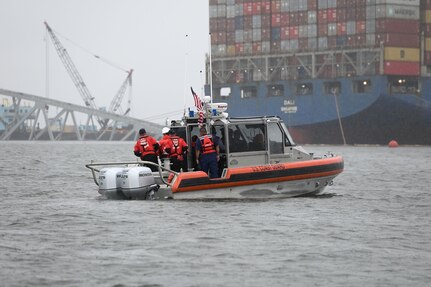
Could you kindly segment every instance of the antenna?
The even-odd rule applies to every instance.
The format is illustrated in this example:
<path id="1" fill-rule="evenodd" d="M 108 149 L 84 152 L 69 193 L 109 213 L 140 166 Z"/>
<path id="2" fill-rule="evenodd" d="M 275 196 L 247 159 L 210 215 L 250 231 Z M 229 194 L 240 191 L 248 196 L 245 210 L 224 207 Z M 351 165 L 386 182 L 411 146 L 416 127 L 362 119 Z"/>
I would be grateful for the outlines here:
<path id="1" fill-rule="evenodd" d="M 209 33 L 209 66 L 210 73 L 209 74 L 210 93 L 211 105 L 213 102 L 213 97 L 212 80 L 212 62 L 211 45 L 211 33 Z"/>

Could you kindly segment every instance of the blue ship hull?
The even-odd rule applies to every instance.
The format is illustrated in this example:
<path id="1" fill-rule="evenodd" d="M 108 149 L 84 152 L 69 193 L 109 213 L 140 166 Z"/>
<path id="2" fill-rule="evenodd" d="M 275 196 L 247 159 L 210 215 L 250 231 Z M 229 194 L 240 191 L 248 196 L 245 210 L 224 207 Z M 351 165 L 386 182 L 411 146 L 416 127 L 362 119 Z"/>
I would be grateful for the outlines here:
<path id="1" fill-rule="evenodd" d="M 431 145 L 431 93 L 431 79 L 427 77 L 416 78 L 417 87 L 406 90 L 397 90 L 390 87 L 392 79 L 383 75 L 327 79 L 299 80 L 272 82 L 253 82 L 245 84 L 225 84 L 218 87 L 214 86 L 215 90 L 224 87 L 231 87 L 229 96 L 214 95 L 214 100 L 228 103 L 229 116 L 236 117 L 244 116 L 275 115 L 280 116 L 289 128 L 297 142 L 303 144 L 343 144 L 342 130 L 347 144 L 386 144 L 391 140 L 396 140 L 400 144 Z M 303 82 L 312 85 L 312 92 L 307 94 L 298 94 L 297 88 Z M 282 87 L 283 94 L 274 96 L 268 96 L 268 85 Z M 367 91 L 355 92 L 354 85 L 366 80 L 370 85 Z M 339 92 L 330 93 L 325 86 L 329 82 L 337 82 L 340 86 Z M 256 91 L 255 96 L 245 97 L 242 91 L 244 86 L 251 87 Z"/>

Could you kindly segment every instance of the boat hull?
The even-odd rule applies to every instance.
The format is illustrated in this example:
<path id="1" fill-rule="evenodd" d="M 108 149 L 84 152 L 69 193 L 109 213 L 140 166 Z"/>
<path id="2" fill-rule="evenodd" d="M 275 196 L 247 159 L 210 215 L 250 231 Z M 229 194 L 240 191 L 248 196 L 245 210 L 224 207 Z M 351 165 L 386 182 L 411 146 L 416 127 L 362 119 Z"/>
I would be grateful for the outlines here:
<path id="1" fill-rule="evenodd" d="M 343 157 L 335 157 L 288 163 L 269 165 L 227 169 L 224 177 L 217 179 L 211 179 L 204 172 L 180 173 L 172 186 L 173 199 L 266 199 L 292 197 L 309 194 L 314 194 L 322 192 L 326 186 L 331 185 L 334 178 L 343 171 L 344 165 Z"/>
<path id="2" fill-rule="evenodd" d="M 229 107 L 229 115 L 233 117 L 272 115 L 278 115 L 286 124 L 296 142 L 300 144 L 343 144 L 345 139 L 346 144 L 376 144 L 385 145 L 393 139 L 404 145 L 431 145 L 431 97 L 427 92 L 431 87 L 431 78 L 422 77 L 418 80 L 422 89 L 418 92 L 395 93 L 388 88 L 390 79 L 386 76 L 380 75 L 359 77 L 326 79 L 309 79 L 304 81 L 313 85 L 314 89 L 312 94 L 302 95 L 296 95 L 294 92 L 296 85 L 302 81 L 257 82 L 249 83 L 249 86 L 255 86 L 257 92 L 255 97 L 247 98 L 241 98 L 241 84 L 231 84 L 223 85 L 231 88 L 231 94 L 226 97 L 220 97 L 221 101 L 228 103 Z M 365 93 L 353 92 L 354 84 L 362 79 L 368 79 L 373 85 L 369 92 Z M 341 90 L 340 94 L 335 95 L 324 92 L 324 84 L 333 81 L 340 82 Z M 274 84 L 284 87 L 284 95 L 267 97 L 267 87 Z"/>

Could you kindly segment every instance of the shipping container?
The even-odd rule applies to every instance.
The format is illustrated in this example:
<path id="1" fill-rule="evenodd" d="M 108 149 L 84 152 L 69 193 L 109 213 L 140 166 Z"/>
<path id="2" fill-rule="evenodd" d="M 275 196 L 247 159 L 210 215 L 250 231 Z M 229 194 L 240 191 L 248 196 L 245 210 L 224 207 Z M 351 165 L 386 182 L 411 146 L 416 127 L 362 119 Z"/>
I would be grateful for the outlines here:
<path id="1" fill-rule="evenodd" d="M 417 48 L 413 48 L 391 47 L 385 47 L 384 52 L 384 60 L 393 61 L 398 61 L 415 62 L 419 62 L 420 58 L 420 50 Z"/>
<path id="2" fill-rule="evenodd" d="M 391 75 L 415 76 L 418 76 L 420 73 L 420 64 L 417 62 L 410 62 L 390 61 L 385 61 L 384 64 L 384 74 Z"/>

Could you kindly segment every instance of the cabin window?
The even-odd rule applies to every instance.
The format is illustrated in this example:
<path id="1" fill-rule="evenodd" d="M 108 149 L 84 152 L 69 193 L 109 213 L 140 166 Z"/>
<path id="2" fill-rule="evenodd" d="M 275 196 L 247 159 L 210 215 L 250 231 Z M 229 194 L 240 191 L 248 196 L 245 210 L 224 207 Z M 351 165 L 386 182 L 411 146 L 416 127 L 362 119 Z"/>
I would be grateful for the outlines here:
<path id="1" fill-rule="evenodd" d="M 253 98 L 257 97 L 257 88 L 254 86 L 248 86 L 246 87 L 242 87 L 241 90 L 241 98 Z"/>
<path id="2" fill-rule="evenodd" d="M 313 85 L 310 83 L 299 83 L 301 84 L 297 84 L 296 89 L 296 95 L 300 96 L 303 95 L 312 95 L 313 91 Z"/>
<path id="3" fill-rule="evenodd" d="M 284 95 L 284 89 L 283 85 L 268 85 L 267 88 L 267 93 L 268 97 L 279 97 Z"/>
<path id="4" fill-rule="evenodd" d="M 371 93 L 371 81 L 369 80 L 359 80 L 353 82 L 353 92 L 356 93 Z"/>
<path id="5" fill-rule="evenodd" d="M 325 94 L 340 94 L 341 92 L 341 83 L 337 81 L 332 81 L 330 82 L 325 82 L 324 85 L 324 90 Z"/>
<path id="6" fill-rule="evenodd" d="M 276 123 L 269 123 L 267 128 L 268 128 L 269 148 L 270 154 L 282 154 L 283 152 L 283 133 L 278 124 Z"/>
<path id="7" fill-rule="evenodd" d="M 263 124 L 231 124 L 228 131 L 229 141 L 229 150 L 232 154 L 232 152 L 261 151 L 266 150 L 265 132 L 265 128 Z"/>
<path id="8" fill-rule="evenodd" d="M 417 94 L 419 89 L 418 83 L 417 79 L 402 78 L 402 77 L 398 78 L 394 77 L 389 80 L 390 92 L 390 93 L 403 94 Z"/>

